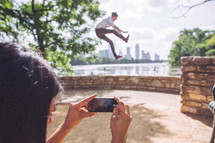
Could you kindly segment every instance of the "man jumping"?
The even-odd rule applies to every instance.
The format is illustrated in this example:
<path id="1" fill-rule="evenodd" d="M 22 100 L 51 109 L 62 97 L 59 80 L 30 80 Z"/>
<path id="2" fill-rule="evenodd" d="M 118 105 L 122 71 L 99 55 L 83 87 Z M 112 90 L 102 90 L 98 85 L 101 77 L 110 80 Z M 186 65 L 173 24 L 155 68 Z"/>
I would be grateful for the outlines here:
<path id="1" fill-rule="evenodd" d="M 116 12 L 112 12 L 112 16 L 107 18 L 103 20 L 97 25 L 95 30 L 96 32 L 97 37 L 98 37 L 106 41 L 110 44 L 113 54 L 116 60 L 122 57 L 122 56 L 117 55 L 115 51 L 115 49 L 113 43 L 105 34 L 109 34 L 110 33 L 114 34 L 121 39 L 127 43 L 129 38 L 129 34 L 126 39 L 121 33 L 121 32 L 126 33 L 128 32 L 124 31 L 123 31 L 119 29 L 115 24 L 114 26 L 114 21 L 117 19 L 118 15 Z M 107 28 L 112 26 L 114 29 L 115 30 L 107 29 Z"/>

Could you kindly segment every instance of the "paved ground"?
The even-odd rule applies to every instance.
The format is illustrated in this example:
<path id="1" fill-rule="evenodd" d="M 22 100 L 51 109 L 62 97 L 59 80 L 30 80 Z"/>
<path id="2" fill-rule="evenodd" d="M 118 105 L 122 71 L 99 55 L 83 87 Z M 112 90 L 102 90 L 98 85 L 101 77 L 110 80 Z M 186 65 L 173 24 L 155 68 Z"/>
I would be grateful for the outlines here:
<path id="1" fill-rule="evenodd" d="M 133 118 L 131 125 L 129 128 L 129 133 L 127 143 L 208 143 L 211 133 L 212 118 L 208 118 L 189 114 L 184 114 L 180 112 L 180 101 L 181 99 L 179 95 L 161 93 L 151 92 L 138 91 L 126 90 L 73 90 L 69 91 L 66 91 L 58 97 L 58 100 L 62 102 L 76 102 L 91 94 L 96 93 L 101 97 L 109 97 L 118 96 L 130 105 L 131 114 Z M 69 142 L 78 143 L 93 143 L 110 142 L 111 136 L 109 127 L 109 123 L 111 115 L 110 113 L 101 113 L 96 116 L 85 120 L 71 132 L 69 136 L 66 138 L 65 143 Z M 48 135 L 55 130 L 58 125 L 62 122 L 66 114 L 68 105 L 58 105 L 57 110 L 54 114 L 54 118 L 55 122 L 48 128 Z"/>

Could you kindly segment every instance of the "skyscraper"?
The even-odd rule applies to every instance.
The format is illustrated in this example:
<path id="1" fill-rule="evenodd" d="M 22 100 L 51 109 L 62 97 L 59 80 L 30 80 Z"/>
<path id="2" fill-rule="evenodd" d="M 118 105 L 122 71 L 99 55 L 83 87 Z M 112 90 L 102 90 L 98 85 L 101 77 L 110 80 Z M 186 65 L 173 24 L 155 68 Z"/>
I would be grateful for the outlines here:
<path id="1" fill-rule="evenodd" d="M 126 54 L 125 58 L 131 60 L 132 58 L 130 51 L 130 47 L 127 47 L 127 56 Z"/>
<path id="2" fill-rule="evenodd" d="M 139 60 L 139 44 L 136 44 L 135 51 L 136 60 Z"/>
<path id="3" fill-rule="evenodd" d="M 130 47 L 127 47 L 127 55 L 131 55 L 130 52 Z"/>
<path id="4" fill-rule="evenodd" d="M 148 51 L 146 54 L 143 49 L 142 52 L 142 59 L 145 60 L 151 60 L 151 57 Z"/>
<path id="5" fill-rule="evenodd" d="M 154 59 L 155 61 L 159 61 L 160 60 L 160 56 L 156 53 L 154 55 Z"/>

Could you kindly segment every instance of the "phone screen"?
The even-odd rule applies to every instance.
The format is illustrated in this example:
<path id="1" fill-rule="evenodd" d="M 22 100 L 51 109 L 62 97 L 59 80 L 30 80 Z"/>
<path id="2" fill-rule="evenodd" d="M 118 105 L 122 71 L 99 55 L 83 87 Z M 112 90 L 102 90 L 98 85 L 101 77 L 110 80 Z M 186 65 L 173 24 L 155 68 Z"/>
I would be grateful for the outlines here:
<path id="1" fill-rule="evenodd" d="M 89 102 L 88 103 L 88 111 L 91 112 L 113 112 L 113 110 L 116 106 L 118 104 L 116 100 L 112 98 L 95 98 Z"/>

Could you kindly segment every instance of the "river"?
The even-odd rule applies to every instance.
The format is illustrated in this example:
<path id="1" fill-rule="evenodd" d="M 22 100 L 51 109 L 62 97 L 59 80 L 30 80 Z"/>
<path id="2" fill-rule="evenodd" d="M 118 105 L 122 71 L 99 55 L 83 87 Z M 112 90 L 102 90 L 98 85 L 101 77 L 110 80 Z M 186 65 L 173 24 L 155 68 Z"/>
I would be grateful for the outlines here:
<path id="1" fill-rule="evenodd" d="M 176 75 L 180 75 L 181 73 L 180 69 L 172 69 L 167 62 L 163 62 L 161 63 L 146 63 L 128 64 L 106 64 L 88 65 L 77 65 L 73 66 L 74 70 L 73 76 L 87 76 L 106 75 L 117 76 L 122 75 L 141 76 L 163 76 Z"/>

